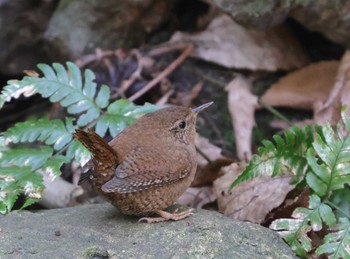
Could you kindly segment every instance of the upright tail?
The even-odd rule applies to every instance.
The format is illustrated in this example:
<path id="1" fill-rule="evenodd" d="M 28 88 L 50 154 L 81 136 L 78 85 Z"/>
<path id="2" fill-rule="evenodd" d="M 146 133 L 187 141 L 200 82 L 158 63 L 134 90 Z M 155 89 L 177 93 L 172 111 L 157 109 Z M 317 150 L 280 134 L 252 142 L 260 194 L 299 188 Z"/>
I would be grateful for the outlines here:
<path id="1" fill-rule="evenodd" d="M 91 177 L 96 178 L 103 184 L 111 178 L 114 174 L 115 169 L 117 162 L 117 155 L 116 153 L 107 142 L 92 130 L 90 129 L 86 132 L 78 128 L 74 134 L 74 137 L 79 141 L 92 153 L 93 157 L 92 162 L 90 162 L 83 168 L 83 172 L 80 178 L 79 183 L 80 184 Z"/>

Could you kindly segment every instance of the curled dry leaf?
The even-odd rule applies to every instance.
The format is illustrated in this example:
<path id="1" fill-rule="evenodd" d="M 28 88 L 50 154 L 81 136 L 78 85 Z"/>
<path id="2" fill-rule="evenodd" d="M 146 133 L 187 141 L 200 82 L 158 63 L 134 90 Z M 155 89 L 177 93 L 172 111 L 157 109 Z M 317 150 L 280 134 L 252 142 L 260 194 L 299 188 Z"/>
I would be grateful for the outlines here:
<path id="1" fill-rule="evenodd" d="M 252 155 L 251 145 L 252 135 L 252 130 L 255 124 L 255 120 L 254 117 L 255 111 L 258 107 L 258 101 L 257 97 L 253 95 L 250 91 L 251 87 L 251 80 L 238 74 L 235 79 L 230 82 L 226 87 L 226 89 L 228 92 L 228 108 L 230 112 L 234 129 L 235 137 L 236 141 L 237 155 L 240 160 L 247 161 L 251 159 Z"/>
<path id="2" fill-rule="evenodd" d="M 234 163 L 229 166 L 222 169 L 225 174 L 214 182 L 214 191 L 218 200 L 219 211 L 230 218 L 245 221 L 250 221 L 256 223 L 261 223 L 269 212 L 280 205 L 284 201 L 286 196 L 294 187 L 288 183 L 292 177 L 287 175 L 280 177 L 276 177 L 272 178 L 268 177 L 261 178 L 257 178 L 245 182 L 237 186 L 229 192 L 227 192 L 232 182 L 242 173 L 246 166 L 246 163 Z"/>
<path id="3" fill-rule="evenodd" d="M 265 31 L 258 31 L 244 28 L 232 20 L 229 16 L 221 15 L 212 21 L 205 31 L 195 34 L 190 34 L 178 32 L 173 35 L 171 42 L 193 42 L 196 47 L 192 55 L 198 58 L 221 65 L 228 68 L 233 68 L 255 70 L 275 71 L 278 70 L 289 70 L 305 66 L 308 62 L 306 55 L 299 44 L 288 31 L 286 27 L 281 26 Z"/>
<path id="4" fill-rule="evenodd" d="M 338 122 L 340 118 L 341 110 L 342 105 L 346 105 L 346 113 L 349 117 L 350 113 L 350 51 L 346 51 L 340 63 L 340 65 L 336 75 L 332 89 L 328 97 L 322 104 L 315 108 L 315 121 L 320 124 L 327 122 L 334 124 Z"/>
<path id="5" fill-rule="evenodd" d="M 197 151 L 197 172 L 191 186 L 199 186 L 212 185 L 213 181 L 217 179 L 221 175 L 220 170 L 222 166 L 226 166 L 232 163 L 232 159 L 229 158 L 222 155 L 222 149 L 209 142 L 209 140 L 197 134 L 195 141 L 196 146 L 211 162 L 210 164 L 207 159 L 206 159 Z"/>
<path id="6" fill-rule="evenodd" d="M 177 201 L 178 203 L 186 205 L 196 209 L 203 208 L 205 205 L 215 201 L 216 197 L 213 191 L 212 187 L 206 186 L 208 187 L 190 187 L 186 190 L 184 194 L 181 195 Z"/>
<path id="7" fill-rule="evenodd" d="M 267 104 L 273 106 L 280 106 L 301 109 L 307 109 L 312 110 L 314 109 L 327 99 L 335 81 L 339 65 L 339 61 L 325 61 L 310 65 L 299 70 L 290 73 L 271 86 L 271 87 L 261 98 L 262 101 Z"/>
<path id="8" fill-rule="evenodd" d="M 296 194 L 292 195 L 288 198 L 292 192 L 288 195 L 284 202 L 277 208 L 273 210 L 268 213 L 263 224 L 268 227 L 274 219 L 285 218 L 291 218 L 291 216 L 293 212 L 297 207 L 301 207 L 308 208 L 310 192 L 309 188 L 306 187 L 300 192 L 296 198 L 295 196 Z"/>

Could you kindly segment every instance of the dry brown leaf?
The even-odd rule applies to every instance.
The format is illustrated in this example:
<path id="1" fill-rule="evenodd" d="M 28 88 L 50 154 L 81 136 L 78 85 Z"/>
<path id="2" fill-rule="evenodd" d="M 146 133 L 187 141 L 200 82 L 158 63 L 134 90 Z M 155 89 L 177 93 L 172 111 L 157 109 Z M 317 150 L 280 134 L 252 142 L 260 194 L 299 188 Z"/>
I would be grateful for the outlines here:
<path id="1" fill-rule="evenodd" d="M 307 208 L 309 203 L 309 201 L 310 191 L 308 187 L 305 187 L 301 192 L 297 194 L 297 193 L 290 192 L 285 200 L 279 207 L 269 212 L 265 219 L 264 223 L 262 223 L 266 226 L 269 226 L 272 222 L 273 221 L 280 218 L 291 218 L 291 216 L 294 211 L 297 207 L 303 207 Z"/>
<path id="2" fill-rule="evenodd" d="M 327 99 L 335 81 L 339 65 L 339 61 L 325 61 L 323 62 L 315 63 L 299 70 L 295 71 L 280 79 L 277 83 L 273 84 L 269 90 L 260 99 L 265 103 L 272 106 L 281 106 L 302 109 L 307 109 L 312 110 Z"/>
<path id="3" fill-rule="evenodd" d="M 214 182 L 214 191 L 218 200 L 219 211 L 230 218 L 245 221 L 250 221 L 256 223 L 261 223 L 269 212 L 280 205 L 284 201 L 286 196 L 293 188 L 295 187 L 289 184 L 291 177 L 286 175 L 285 176 L 270 178 L 271 177 L 257 178 L 244 182 L 233 189 L 228 193 L 228 190 L 231 184 L 242 172 L 245 168 L 246 164 L 242 163 L 234 163 L 228 167 L 222 168 L 225 174 Z"/>
<path id="4" fill-rule="evenodd" d="M 206 186 L 208 187 L 190 187 L 186 190 L 184 194 L 181 195 L 177 201 L 178 203 L 182 204 L 198 209 L 209 203 L 213 202 L 217 199 L 213 191 L 213 189 L 214 188 Z"/>
<path id="5" fill-rule="evenodd" d="M 197 134 L 195 141 L 196 146 L 212 163 L 209 164 L 207 160 L 203 156 L 197 152 L 197 162 L 198 166 L 197 168 L 197 172 L 191 186 L 199 186 L 212 185 L 213 181 L 217 179 L 221 175 L 220 170 L 222 166 L 226 166 L 232 163 L 232 159 L 226 157 L 222 155 L 222 149 L 209 142 L 209 140 Z"/>
<path id="6" fill-rule="evenodd" d="M 230 112 L 232 119 L 234 130 L 236 142 L 237 156 L 241 160 L 247 161 L 251 159 L 252 155 L 251 145 L 252 135 L 252 131 L 255 124 L 254 114 L 256 109 L 258 108 L 258 101 L 257 97 L 250 92 L 251 86 L 251 81 L 247 78 L 241 75 L 237 75 L 235 79 L 230 82 L 226 87 L 226 89 L 228 92 L 228 108 Z"/>
<path id="7" fill-rule="evenodd" d="M 224 15 L 214 18 L 205 31 L 195 34 L 191 34 L 179 32 L 175 33 L 170 41 L 175 42 L 192 41 L 196 47 L 192 55 L 198 58 L 221 65 L 228 68 L 233 68 L 255 70 L 275 71 L 278 70 L 289 70 L 305 66 L 308 62 L 306 55 L 298 43 L 285 27 L 280 26 L 266 31 L 258 31 L 244 28 L 235 22 L 229 16 Z"/>
<path id="8" fill-rule="evenodd" d="M 315 121 L 320 124 L 327 122 L 334 124 L 338 122 L 340 118 L 341 108 L 343 104 L 347 106 L 346 114 L 350 116 L 350 51 L 346 51 L 340 63 L 340 65 L 336 75 L 336 79 L 331 91 L 328 97 L 322 104 L 315 108 Z"/>

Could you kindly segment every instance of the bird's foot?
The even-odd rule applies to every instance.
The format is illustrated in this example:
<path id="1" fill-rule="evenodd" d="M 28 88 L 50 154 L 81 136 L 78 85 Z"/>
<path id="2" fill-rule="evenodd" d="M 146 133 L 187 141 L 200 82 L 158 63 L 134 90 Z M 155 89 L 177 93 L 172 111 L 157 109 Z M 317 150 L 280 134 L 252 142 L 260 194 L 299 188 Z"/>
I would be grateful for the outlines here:
<path id="1" fill-rule="evenodd" d="M 147 223 L 156 223 L 171 220 L 176 221 L 181 220 L 190 216 L 191 215 L 193 215 L 192 211 L 194 210 L 192 209 L 190 209 L 185 211 L 179 213 L 178 214 L 176 210 L 174 213 L 167 212 L 162 210 L 156 210 L 153 212 L 157 214 L 161 217 L 144 217 L 139 219 L 138 222 L 140 222 L 144 221 Z"/>

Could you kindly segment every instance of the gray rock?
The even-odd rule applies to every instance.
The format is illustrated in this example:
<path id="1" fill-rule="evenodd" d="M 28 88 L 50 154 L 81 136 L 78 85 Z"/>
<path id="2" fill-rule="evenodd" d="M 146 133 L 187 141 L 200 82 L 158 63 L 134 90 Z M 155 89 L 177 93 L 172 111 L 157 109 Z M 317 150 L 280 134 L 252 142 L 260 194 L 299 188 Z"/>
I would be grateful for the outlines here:
<path id="1" fill-rule="evenodd" d="M 59 54 L 71 60 L 78 58 L 82 55 L 94 52 L 95 48 L 108 49 L 115 49 L 121 47 L 133 47 L 142 43 L 146 35 L 154 31 L 163 21 L 166 17 L 169 11 L 170 1 L 152 0 L 140 0 L 136 1 L 122 0 L 117 1 L 111 0 L 106 1 L 92 0 L 61 0 L 50 21 L 45 35 L 46 39 Z"/>
<path id="2" fill-rule="evenodd" d="M 5 216 L 0 216 L 0 258 L 152 258 L 287 258 L 296 258 L 291 250 L 276 233 L 257 225 L 245 222 L 235 222 L 215 212 L 200 210 L 188 219 L 176 222 L 166 222 L 154 224 L 137 223 L 137 218 L 121 215 L 115 208 L 108 204 L 99 204 L 72 208 L 45 210 L 33 213 L 27 211 L 13 212 Z"/>
<path id="3" fill-rule="evenodd" d="M 48 1 L 42 0 L 34 1 L 12 0 L 0 0 L 0 73 L 10 75 L 22 74 L 24 69 L 35 69 L 37 63 L 42 62 L 47 62 L 49 59 L 46 52 L 43 47 L 42 37 L 47 25 L 48 21 L 55 6 L 55 1 Z"/>
<path id="4" fill-rule="evenodd" d="M 310 30 L 321 32 L 326 37 L 335 42 L 347 48 L 350 48 L 350 40 L 349 36 L 350 30 L 350 18 L 349 14 L 350 8 L 350 1 L 342 1 L 304 0 L 300 1 L 280 0 L 268 0 L 264 1 L 258 0 L 249 1 L 235 0 L 213 0 L 223 11 L 228 13 L 238 22 L 250 27 L 265 29 L 281 24 L 288 17 L 292 17 L 304 26 Z"/>

